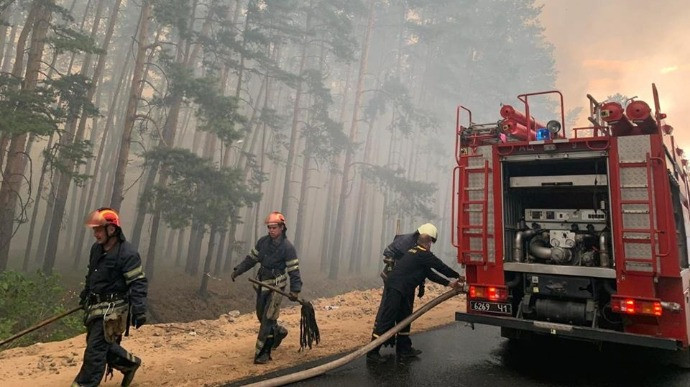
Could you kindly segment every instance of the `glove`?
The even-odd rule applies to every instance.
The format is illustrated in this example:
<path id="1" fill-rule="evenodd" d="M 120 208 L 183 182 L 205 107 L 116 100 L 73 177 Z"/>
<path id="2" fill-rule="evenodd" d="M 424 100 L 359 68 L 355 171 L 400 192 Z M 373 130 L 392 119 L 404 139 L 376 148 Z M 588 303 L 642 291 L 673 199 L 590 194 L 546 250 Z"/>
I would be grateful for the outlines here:
<path id="1" fill-rule="evenodd" d="M 146 316 L 144 315 L 138 315 L 140 316 L 135 316 L 133 320 L 133 324 L 136 329 L 138 329 L 143 325 L 146 323 Z"/>
<path id="2" fill-rule="evenodd" d="M 420 284 L 418 288 L 417 298 L 422 298 L 424 296 L 425 292 L 425 286 L 424 284 Z"/>
<path id="3" fill-rule="evenodd" d="M 236 270 L 233 270 L 232 274 L 231 275 L 231 279 L 234 283 L 235 281 L 235 279 L 237 276 L 238 275 Z"/>
<path id="4" fill-rule="evenodd" d="M 81 290 L 79 297 L 80 299 L 79 304 L 82 308 L 86 308 L 87 302 L 87 297 L 88 293 L 84 290 L 82 292 Z"/>
<path id="5" fill-rule="evenodd" d="M 290 292 L 288 297 L 290 301 L 291 301 L 295 302 L 299 300 L 298 299 L 299 292 Z"/>

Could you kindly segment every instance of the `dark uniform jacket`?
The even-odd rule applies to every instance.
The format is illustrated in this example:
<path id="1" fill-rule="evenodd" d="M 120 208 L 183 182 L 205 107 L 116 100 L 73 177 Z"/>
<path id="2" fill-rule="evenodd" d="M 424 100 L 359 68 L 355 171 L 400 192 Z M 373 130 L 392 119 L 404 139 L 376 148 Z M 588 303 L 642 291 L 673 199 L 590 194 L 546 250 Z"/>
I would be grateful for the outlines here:
<path id="1" fill-rule="evenodd" d="M 386 247 L 383 253 L 384 256 L 391 258 L 397 261 L 399 259 L 410 249 L 416 246 L 419 235 L 419 233 L 415 231 L 414 233 L 398 235 L 394 238 L 393 242 Z"/>
<path id="2" fill-rule="evenodd" d="M 88 303 L 90 317 L 99 317 L 93 315 L 101 309 L 98 305 L 116 301 L 128 301 L 131 305 L 133 316 L 140 316 L 146 314 L 147 281 L 141 265 L 141 259 L 136 249 L 127 241 L 121 241 L 108 252 L 104 252 L 102 244 L 95 243 L 91 248 L 87 275 L 85 281 L 85 286 L 80 296 L 82 301 Z"/>
<path id="3" fill-rule="evenodd" d="M 399 291 L 404 294 L 407 294 L 414 291 L 415 287 L 419 285 L 425 278 L 442 285 L 447 286 L 450 282 L 433 271 L 434 269 L 447 277 L 455 278 L 459 278 L 459 274 L 444 263 L 431 252 L 420 246 L 416 246 L 411 249 L 400 258 L 393 269 L 390 273 L 386 282 L 386 286 Z"/>
<path id="4" fill-rule="evenodd" d="M 238 276 L 249 270 L 258 263 L 261 265 L 258 273 L 258 280 L 280 287 L 286 286 L 288 275 L 290 282 L 290 292 L 301 292 L 302 283 L 298 264 L 299 262 L 295 248 L 284 234 L 274 241 L 269 235 L 265 235 L 258 240 L 255 246 L 245 258 L 235 269 Z"/>

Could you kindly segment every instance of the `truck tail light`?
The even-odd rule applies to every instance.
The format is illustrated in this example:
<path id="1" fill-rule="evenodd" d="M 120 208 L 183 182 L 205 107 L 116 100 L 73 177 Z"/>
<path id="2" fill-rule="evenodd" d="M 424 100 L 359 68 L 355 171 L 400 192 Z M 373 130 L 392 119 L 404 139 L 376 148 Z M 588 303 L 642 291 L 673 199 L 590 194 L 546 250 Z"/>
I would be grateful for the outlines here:
<path id="1" fill-rule="evenodd" d="M 473 299 L 481 299 L 493 301 L 506 301 L 508 297 L 508 292 L 506 287 L 497 286 L 479 285 L 470 285 L 469 290 L 469 297 Z"/>
<path id="2" fill-rule="evenodd" d="M 662 308 L 661 301 L 652 299 L 626 298 L 622 298 L 612 297 L 611 303 L 612 311 L 625 314 L 634 315 L 639 315 L 662 316 Z"/>

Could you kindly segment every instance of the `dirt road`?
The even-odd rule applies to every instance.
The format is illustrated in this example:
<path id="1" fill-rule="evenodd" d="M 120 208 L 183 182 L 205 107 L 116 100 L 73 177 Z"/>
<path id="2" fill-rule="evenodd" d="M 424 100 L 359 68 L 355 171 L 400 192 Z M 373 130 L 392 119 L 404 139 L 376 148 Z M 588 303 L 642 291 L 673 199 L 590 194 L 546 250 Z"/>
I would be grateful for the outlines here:
<path id="1" fill-rule="evenodd" d="M 322 340 L 316 348 L 298 353 L 299 306 L 291 306 L 282 310 L 280 321 L 291 332 L 281 346 L 273 352 L 273 361 L 266 365 L 253 365 L 253 353 L 258 325 L 254 314 L 227 313 L 214 320 L 201 320 L 187 323 L 145 325 L 123 341 L 125 347 L 143 359 L 143 365 L 137 373 L 133 386 L 211 386 L 240 379 L 360 347 L 369 341 L 374 318 L 381 296 L 381 289 L 355 291 L 335 297 L 313 300 Z M 0 352 L 0 386 L 69 386 L 78 371 L 85 345 L 85 336 L 81 335 L 65 341 L 40 344 Z M 412 332 L 425 330 L 451 323 L 454 319 L 454 311 L 466 309 L 464 296 L 459 296 L 440 305 L 413 323 Z M 427 285 L 426 296 L 421 300 L 417 299 L 416 306 L 422 305 L 447 289 L 436 285 Z M 101 385 L 105 386 L 119 386 L 122 377 L 116 370 L 114 378 Z"/>

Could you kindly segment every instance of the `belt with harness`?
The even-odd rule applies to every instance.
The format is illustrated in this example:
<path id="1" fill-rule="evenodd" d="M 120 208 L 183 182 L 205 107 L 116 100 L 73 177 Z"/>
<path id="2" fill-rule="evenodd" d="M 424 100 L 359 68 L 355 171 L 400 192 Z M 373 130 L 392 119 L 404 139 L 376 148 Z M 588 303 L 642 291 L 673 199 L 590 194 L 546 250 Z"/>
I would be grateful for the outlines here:
<path id="1" fill-rule="evenodd" d="M 263 266 L 261 266 L 257 273 L 257 279 L 262 283 L 275 286 L 281 288 L 287 285 L 287 281 L 288 277 L 287 273 L 283 270 L 279 269 L 274 269 Z M 265 287 L 261 287 L 261 292 L 267 291 L 271 291 Z M 258 291 L 258 285 L 254 285 L 254 288 Z"/>
<path id="2" fill-rule="evenodd" d="M 99 303 L 108 302 L 127 301 L 128 298 L 126 293 L 121 293 L 115 292 L 117 293 L 108 293 L 104 294 L 90 293 L 87 297 L 87 301 L 88 305 L 94 305 Z"/>

